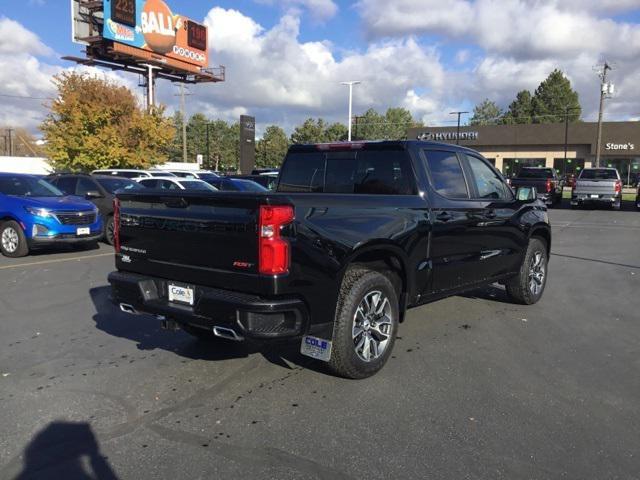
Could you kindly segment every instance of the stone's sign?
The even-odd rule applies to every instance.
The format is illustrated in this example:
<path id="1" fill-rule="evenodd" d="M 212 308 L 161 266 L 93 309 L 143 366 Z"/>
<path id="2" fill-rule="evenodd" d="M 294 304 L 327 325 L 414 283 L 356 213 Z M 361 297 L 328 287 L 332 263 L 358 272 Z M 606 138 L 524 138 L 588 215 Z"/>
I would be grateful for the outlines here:
<path id="1" fill-rule="evenodd" d="M 621 143 L 623 144 L 614 143 L 606 143 L 605 149 L 608 150 L 635 150 L 635 144 L 630 142 L 626 143 Z"/>
<path id="2" fill-rule="evenodd" d="M 445 141 L 468 140 L 477 140 L 479 137 L 479 133 L 476 131 L 469 131 L 465 132 L 444 132 L 423 132 L 417 135 L 417 139 L 425 141 Z"/>

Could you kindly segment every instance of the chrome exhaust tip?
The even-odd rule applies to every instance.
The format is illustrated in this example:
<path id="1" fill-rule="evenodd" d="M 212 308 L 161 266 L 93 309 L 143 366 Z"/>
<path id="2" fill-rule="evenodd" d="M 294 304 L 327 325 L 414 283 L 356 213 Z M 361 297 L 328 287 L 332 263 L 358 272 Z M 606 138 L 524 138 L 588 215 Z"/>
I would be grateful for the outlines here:
<path id="1" fill-rule="evenodd" d="M 121 311 L 130 314 L 137 315 L 138 313 L 132 305 L 123 303 L 120 303 L 119 306 Z"/>
<path id="2" fill-rule="evenodd" d="M 218 326 L 213 326 L 213 332 L 215 336 L 223 338 L 234 341 L 243 341 L 245 338 L 239 335 L 232 329 Z"/>

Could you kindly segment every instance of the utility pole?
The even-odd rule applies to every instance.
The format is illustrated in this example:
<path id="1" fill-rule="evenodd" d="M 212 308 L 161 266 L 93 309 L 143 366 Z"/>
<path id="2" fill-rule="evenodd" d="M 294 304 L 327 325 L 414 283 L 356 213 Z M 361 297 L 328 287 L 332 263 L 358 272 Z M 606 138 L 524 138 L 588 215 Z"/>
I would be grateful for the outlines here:
<path id="1" fill-rule="evenodd" d="M 349 95 L 348 118 L 348 141 L 351 142 L 352 136 L 352 110 L 353 90 L 353 86 L 361 83 L 361 81 L 349 81 L 345 82 L 341 82 L 342 85 L 349 85 Z"/>
<path id="2" fill-rule="evenodd" d="M 9 155 L 10 157 L 14 156 L 14 152 L 13 133 L 13 129 L 8 128 L 10 129 L 7 129 L 8 141 L 9 151 Z"/>
<path id="3" fill-rule="evenodd" d="M 600 163 L 600 156 L 602 137 L 602 126 L 604 105 L 604 101 L 607 94 L 612 93 L 613 89 L 607 82 L 607 72 L 613 69 L 606 60 L 602 64 L 595 67 L 601 80 L 600 89 L 600 97 L 598 121 L 597 132 L 596 152 L 595 167 L 599 169 Z"/>
<path id="4" fill-rule="evenodd" d="M 154 89 L 155 83 L 155 75 L 154 70 L 158 70 L 162 68 L 149 64 L 143 64 L 143 66 L 147 67 L 146 87 L 147 91 L 147 110 L 150 112 L 155 105 L 155 93 Z"/>
<path id="5" fill-rule="evenodd" d="M 467 114 L 470 112 L 466 111 L 456 111 L 454 112 L 450 112 L 451 115 L 457 115 L 457 128 L 456 141 L 456 145 L 459 145 L 460 131 L 460 127 L 461 115 L 463 114 Z"/>
<path id="6" fill-rule="evenodd" d="M 565 175 L 566 173 L 567 156 L 568 144 L 568 135 L 569 115 L 572 110 L 580 110 L 576 107 L 566 107 L 564 117 L 565 115 L 565 125 L 564 148 L 564 152 L 563 169 L 562 174 Z"/>
<path id="7" fill-rule="evenodd" d="M 187 162 L 187 141 L 186 136 L 187 128 L 186 109 L 186 105 L 185 96 L 193 95 L 185 91 L 185 87 L 182 82 L 180 85 L 180 93 L 173 96 L 180 96 L 180 105 L 182 121 L 182 150 L 183 162 Z M 207 150 L 208 148 L 208 138 L 207 141 Z"/>

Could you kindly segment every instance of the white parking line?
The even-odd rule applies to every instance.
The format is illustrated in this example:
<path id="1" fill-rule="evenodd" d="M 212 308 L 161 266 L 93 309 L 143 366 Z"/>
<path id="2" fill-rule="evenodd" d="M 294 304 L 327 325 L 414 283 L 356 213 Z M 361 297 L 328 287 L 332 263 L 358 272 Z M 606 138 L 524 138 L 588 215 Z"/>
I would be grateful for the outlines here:
<path id="1" fill-rule="evenodd" d="M 101 257 L 110 256 L 114 256 L 114 253 L 104 253 L 100 254 L 81 256 L 59 259 L 47 260 L 36 262 L 25 263 L 13 265 L 0 266 L 0 270 L 10 269 L 24 267 L 49 264 L 54 263 L 58 263 L 77 260 L 97 258 Z"/>

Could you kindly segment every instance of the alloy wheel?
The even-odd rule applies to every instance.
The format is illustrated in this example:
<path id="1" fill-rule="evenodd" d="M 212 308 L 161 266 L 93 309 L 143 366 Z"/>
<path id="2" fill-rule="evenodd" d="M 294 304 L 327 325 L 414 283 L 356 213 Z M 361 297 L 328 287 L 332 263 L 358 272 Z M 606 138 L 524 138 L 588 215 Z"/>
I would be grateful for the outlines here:
<path id="1" fill-rule="evenodd" d="M 543 253 L 539 251 L 536 251 L 530 261 L 529 274 L 529 288 L 531 293 L 535 296 L 539 295 L 544 285 L 546 271 L 546 267 Z"/>
<path id="2" fill-rule="evenodd" d="M 367 293 L 362 300 L 356 310 L 353 320 L 352 335 L 355 351 L 359 358 L 366 362 L 370 362 L 380 357 L 385 351 L 390 341 L 392 330 L 392 312 L 391 305 L 388 298 L 379 290 L 375 290 Z"/>
<path id="3" fill-rule="evenodd" d="M 3 249 L 9 253 L 13 253 L 17 250 L 19 243 L 19 237 L 17 232 L 12 227 L 7 227 L 3 231 L 1 240 Z"/>

